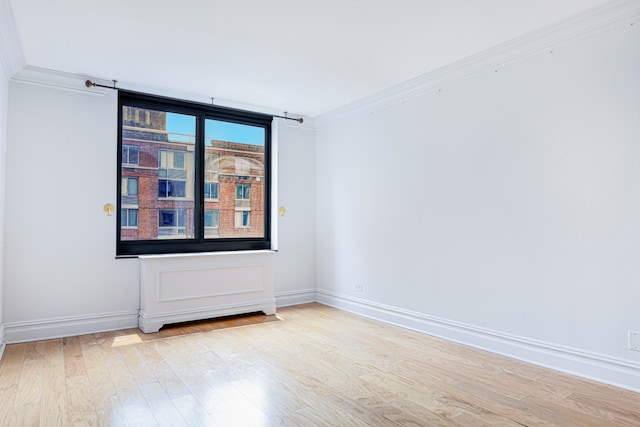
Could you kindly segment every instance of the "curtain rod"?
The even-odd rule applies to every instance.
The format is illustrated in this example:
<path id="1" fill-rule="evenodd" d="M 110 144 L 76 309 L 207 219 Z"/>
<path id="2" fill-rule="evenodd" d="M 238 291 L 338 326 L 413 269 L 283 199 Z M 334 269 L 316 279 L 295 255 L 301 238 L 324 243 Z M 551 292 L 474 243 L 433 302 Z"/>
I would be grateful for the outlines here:
<path id="1" fill-rule="evenodd" d="M 89 88 L 92 87 L 98 87 L 115 90 L 119 90 L 116 86 L 118 80 L 112 80 L 114 86 L 109 86 L 96 83 L 91 81 L 88 78 L 85 82 L 85 86 Z M 276 115 L 271 115 L 274 117 L 280 118 L 288 120 L 292 120 L 302 124 L 304 121 L 302 117 L 296 118 L 288 117 L 287 112 L 284 112 L 284 116 Z M 213 105 L 213 98 L 211 98 Z"/>

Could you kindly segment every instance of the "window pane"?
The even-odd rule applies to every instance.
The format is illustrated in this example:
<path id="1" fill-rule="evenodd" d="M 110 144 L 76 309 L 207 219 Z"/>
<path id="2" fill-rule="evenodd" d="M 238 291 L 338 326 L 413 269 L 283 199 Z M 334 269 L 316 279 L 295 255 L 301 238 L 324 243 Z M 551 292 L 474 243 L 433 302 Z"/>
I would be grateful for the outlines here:
<path id="1" fill-rule="evenodd" d="M 172 210 L 164 210 L 159 212 L 159 226 L 162 227 L 174 227 L 177 225 L 176 218 L 176 212 Z"/>
<path id="2" fill-rule="evenodd" d="M 137 146 L 129 145 L 124 145 L 122 153 L 122 164 L 137 165 L 139 164 L 139 149 Z"/>
<path id="3" fill-rule="evenodd" d="M 174 168 L 177 169 L 184 169 L 184 153 L 180 152 L 175 152 L 173 153 L 174 157 Z"/>
<path id="4" fill-rule="evenodd" d="M 138 193 L 138 182 L 137 178 L 129 178 L 128 181 L 127 190 L 127 194 L 130 195 L 137 195 Z"/>
<path id="5" fill-rule="evenodd" d="M 172 180 L 173 181 L 169 181 L 169 187 L 168 194 L 169 192 L 169 197 L 185 197 L 186 186 L 186 182 L 184 181 Z"/>
<path id="6" fill-rule="evenodd" d="M 137 227 L 138 225 L 138 210 L 136 209 L 129 209 L 128 212 L 129 212 L 128 219 L 128 225 L 131 227 Z"/>
<path id="7" fill-rule="evenodd" d="M 205 210 L 204 213 L 205 237 L 208 238 L 213 238 L 218 237 L 218 233 L 219 221 L 218 223 L 219 215 L 219 210 Z"/>
<path id="8" fill-rule="evenodd" d="M 128 163 L 138 165 L 139 163 L 139 148 L 136 146 L 130 146 L 129 149 L 129 156 Z"/>
<path id="9" fill-rule="evenodd" d="M 205 227 L 218 227 L 218 210 L 205 210 Z"/>
<path id="10" fill-rule="evenodd" d="M 205 198 L 208 199 L 218 199 L 218 183 L 216 182 L 205 182 Z"/>
<path id="11" fill-rule="evenodd" d="M 121 130 L 123 174 L 127 165 L 135 164 L 140 167 L 128 167 L 122 181 L 120 205 L 127 209 L 126 220 L 124 214 L 120 226 L 137 227 L 120 231 L 121 240 L 194 239 L 195 235 L 194 193 L 195 187 L 195 138 L 196 120 L 195 116 L 123 105 L 123 121 Z"/>
<path id="12" fill-rule="evenodd" d="M 167 197 L 167 180 L 163 180 L 159 179 L 158 186 L 158 196 L 159 198 L 163 198 Z"/>
<path id="13" fill-rule="evenodd" d="M 205 123 L 205 210 L 218 210 L 218 234 L 210 237 L 205 229 L 206 237 L 231 238 L 236 237 L 265 237 L 264 224 L 264 204 L 260 202 L 265 199 L 265 128 L 217 120 L 207 119 Z M 252 206 L 250 198 L 252 192 L 259 202 Z"/>

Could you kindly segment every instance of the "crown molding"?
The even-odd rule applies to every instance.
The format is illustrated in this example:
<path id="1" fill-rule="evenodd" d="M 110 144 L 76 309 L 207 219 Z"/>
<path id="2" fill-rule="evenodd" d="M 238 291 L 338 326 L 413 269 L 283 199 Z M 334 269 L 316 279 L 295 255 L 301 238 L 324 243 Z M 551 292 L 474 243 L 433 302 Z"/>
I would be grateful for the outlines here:
<path id="1" fill-rule="evenodd" d="M 109 80 L 92 76 L 75 74 L 26 65 L 10 79 L 16 82 L 98 95 L 104 95 L 112 89 L 96 87 L 86 87 L 85 83 L 87 79 L 102 85 L 110 86 L 114 84 L 113 80 Z M 117 81 L 116 85 L 118 89 L 146 93 L 206 104 L 213 104 L 217 106 L 232 108 L 274 115 L 280 115 L 285 114 L 277 109 L 229 100 L 207 97 L 202 95 L 184 92 L 177 90 L 155 87 L 133 83 Z M 288 113 L 292 117 L 303 117 L 304 121 L 300 124 L 294 121 L 281 119 L 286 122 L 286 126 L 309 130 L 315 130 L 314 119 L 294 113 Z"/>
<path id="2" fill-rule="evenodd" d="M 618 25 L 630 24 L 640 20 L 640 0 L 613 0 L 566 19 L 518 37 L 419 76 L 316 117 L 316 124 L 319 129 L 326 124 L 346 119 L 392 105 L 413 97 L 440 90 L 442 87 L 478 74 L 498 68 L 552 48 L 580 39 Z"/>
<path id="3" fill-rule="evenodd" d="M 16 73 L 25 66 L 26 63 L 15 21 L 11 0 L 0 0 L 0 59 L 1 67 L 8 79 Z"/>
<path id="4" fill-rule="evenodd" d="M 80 75 L 26 65 L 12 77 L 11 81 L 60 89 L 100 95 L 104 95 L 109 89 L 94 87 L 86 87 L 85 82 L 88 79 L 100 84 L 109 86 L 114 85 L 112 81 L 102 79 L 84 75 Z"/>

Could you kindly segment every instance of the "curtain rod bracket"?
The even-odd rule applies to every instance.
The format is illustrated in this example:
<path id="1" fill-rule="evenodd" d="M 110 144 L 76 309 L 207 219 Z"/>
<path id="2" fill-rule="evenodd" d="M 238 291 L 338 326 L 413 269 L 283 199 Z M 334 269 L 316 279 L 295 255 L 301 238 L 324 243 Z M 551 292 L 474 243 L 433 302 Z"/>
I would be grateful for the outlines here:
<path id="1" fill-rule="evenodd" d="M 288 117 L 288 112 L 285 111 L 283 114 L 284 114 L 284 116 L 274 115 L 274 117 L 282 118 L 288 120 L 292 120 L 296 121 L 301 124 L 305 121 L 303 119 L 302 117 L 296 118 L 292 118 Z"/>
<path id="2" fill-rule="evenodd" d="M 118 80 L 112 80 L 113 84 L 113 87 L 100 84 L 90 81 L 92 80 L 87 79 L 85 82 L 85 86 L 88 88 L 93 87 L 100 87 L 115 90 L 119 89 L 116 87 L 117 81 Z"/>

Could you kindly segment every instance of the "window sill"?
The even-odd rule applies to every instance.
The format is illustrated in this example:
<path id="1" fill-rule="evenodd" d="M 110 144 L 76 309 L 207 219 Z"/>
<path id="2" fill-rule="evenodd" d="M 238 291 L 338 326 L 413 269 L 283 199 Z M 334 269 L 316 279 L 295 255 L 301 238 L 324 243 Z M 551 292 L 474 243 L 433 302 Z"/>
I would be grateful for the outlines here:
<path id="1" fill-rule="evenodd" d="M 186 258 L 199 258 L 203 257 L 237 256 L 239 257 L 244 256 L 262 254 L 268 255 L 269 254 L 274 254 L 278 252 L 278 250 L 270 249 L 265 249 L 261 250 L 235 251 L 207 252 L 188 253 L 180 254 L 181 253 L 173 254 L 159 254 L 137 255 L 117 255 L 114 259 L 129 259 L 133 258 L 144 259 L 163 259 Z"/>
<path id="2" fill-rule="evenodd" d="M 140 255 L 136 257 L 143 259 L 158 259 L 181 258 L 194 258 L 212 256 L 216 257 L 223 256 L 228 256 L 232 255 L 237 256 L 242 256 L 260 254 L 266 254 L 275 253 L 276 251 L 268 249 L 268 250 L 235 251 L 213 252 L 194 253 L 176 254 L 168 254 L 146 255 Z"/>

